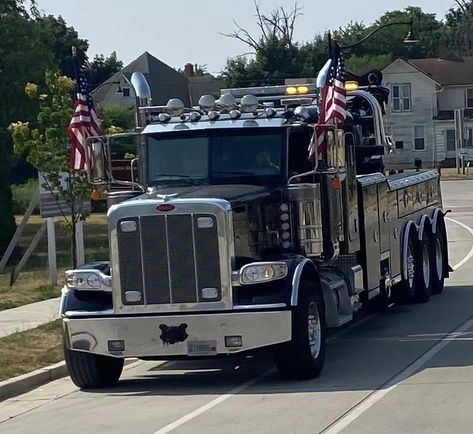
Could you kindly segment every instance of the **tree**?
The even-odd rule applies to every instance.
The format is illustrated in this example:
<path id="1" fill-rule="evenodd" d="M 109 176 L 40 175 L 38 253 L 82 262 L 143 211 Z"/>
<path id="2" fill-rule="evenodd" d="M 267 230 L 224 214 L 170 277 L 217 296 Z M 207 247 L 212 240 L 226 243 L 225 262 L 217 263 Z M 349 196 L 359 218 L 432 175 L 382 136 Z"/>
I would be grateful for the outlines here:
<path id="1" fill-rule="evenodd" d="M 29 120 L 36 110 L 36 105 L 31 103 L 23 92 L 24 84 L 29 80 L 42 81 L 42 75 L 45 69 L 54 63 L 49 47 L 49 38 L 42 32 L 35 20 L 37 13 L 35 2 L 12 0 L 3 0 L 0 4 L 1 25 L 0 30 L 0 57 L 1 61 L 0 74 L 0 98 L 2 105 L 0 112 L 0 152 L 1 158 L 0 169 L 0 252 L 4 250 L 14 231 L 15 225 L 12 213 L 12 203 L 10 185 L 11 148 L 12 144 L 10 135 L 6 131 L 7 126 L 12 122 L 20 117 Z"/>
<path id="2" fill-rule="evenodd" d="M 235 21 L 236 31 L 223 35 L 237 39 L 245 43 L 254 57 L 250 59 L 245 56 L 229 59 L 221 77 L 226 87 L 282 84 L 286 78 L 296 78 L 315 75 L 317 70 L 322 66 L 326 59 L 326 42 L 323 37 L 317 36 L 313 42 L 301 44 L 294 40 L 294 31 L 297 19 L 301 14 L 301 9 L 296 2 L 291 10 L 287 10 L 283 7 L 274 10 L 268 14 L 264 14 L 261 10 L 259 4 L 255 1 L 255 7 L 258 27 L 260 31 L 259 35 L 252 35 L 245 29 L 240 26 Z"/>
<path id="3" fill-rule="evenodd" d="M 89 83 L 94 88 L 98 86 L 104 82 L 114 74 L 119 71 L 123 69 L 123 62 L 117 58 L 116 52 L 112 52 L 109 57 L 106 58 L 103 54 L 95 56 L 92 62 L 88 63 L 86 66 L 85 73 Z"/>
<path id="4" fill-rule="evenodd" d="M 106 106 L 100 105 L 97 108 L 97 113 L 100 120 L 103 131 L 109 133 L 110 131 L 117 132 L 129 131 L 135 127 L 134 113 L 132 107 L 129 108 L 117 105 Z"/>
<path id="5" fill-rule="evenodd" d="M 457 8 L 451 8 L 446 16 L 446 23 L 441 40 L 441 54 L 443 57 L 456 56 L 469 56 L 473 55 L 473 2 L 464 0 L 456 0 Z"/>
<path id="6" fill-rule="evenodd" d="M 78 221 L 83 218 L 82 207 L 85 200 L 89 198 L 90 188 L 86 172 L 71 170 L 68 165 L 69 153 L 66 145 L 69 141 L 67 134 L 67 129 L 72 115 L 73 107 L 71 96 L 74 85 L 74 81 L 58 72 L 48 70 L 45 74 L 46 92 L 41 94 L 39 85 L 28 83 L 25 88 L 25 93 L 33 100 L 38 102 L 39 108 L 35 121 L 30 123 L 19 121 L 10 125 L 9 130 L 12 136 L 14 144 L 14 150 L 17 155 L 27 155 L 27 161 L 37 168 L 40 173 L 46 176 L 47 182 L 44 186 L 52 192 L 56 192 L 56 198 L 65 200 L 71 210 L 70 216 L 63 216 L 71 230 L 71 247 L 73 267 L 77 266 L 75 234 L 75 228 Z M 63 175 L 69 173 L 65 184 Z"/>
<path id="7" fill-rule="evenodd" d="M 36 18 L 42 32 L 49 36 L 52 54 L 57 66 L 63 74 L 75 78 L 76 58 L 73 57 L 71 47 L 74 46 L 77 48 L 77 60 L 80 65 L 84 64 L 87 60 L 87 52 L 89 45 L 87 40 L 79 38 L 76 30 L 72 27 L 67 26 L 65 20 L 61 17 L 56 17 L 49 15 Z"/>

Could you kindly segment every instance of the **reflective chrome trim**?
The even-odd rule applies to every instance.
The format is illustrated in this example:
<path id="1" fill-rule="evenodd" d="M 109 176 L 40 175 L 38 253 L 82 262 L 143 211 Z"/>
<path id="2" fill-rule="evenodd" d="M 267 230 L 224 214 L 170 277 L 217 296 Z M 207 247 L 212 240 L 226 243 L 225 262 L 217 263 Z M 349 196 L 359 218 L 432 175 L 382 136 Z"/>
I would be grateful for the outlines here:
<path id="1" fill-rule="evenodd" d="M 304 258 L 297 266 L 294 273 L 292 281 L 291 306 L 297 306 L 298 298 L 299 286 L 301 277 L 306 265 L 310 263 L 314 270 L 317 271 L 312 261 L 308 258 Z"/>
<path id="2" fill-rule="evenodd" d="M 113 315 L 114 313 L 113 309 L 106 309 L 108 310 L 98 311 L 67 311 L 63 313 L 62 312 L 62 317 L 88 317 L 97 316 L 97 317 L 109 315 Z"/>
<path id="3" fill-rule="evenodd" d="M 273 304 L 268 304 L 248 305 L 242 305 L 234 306 L 234 310 L 247 310 L 268 309 L 274 309 L 285 308 L 287 307 L 286 303 L 277 303 Z"/>
<path id="4" fill-rule="evenodd" d="M 286 262 L 278 261 L 271 261 L 269 262 L 255 262 L 244 265 L 239 271 L 239 277 L 240 285 L 248 285 L 266 283 L 277 280 L 283 279 L 287 277 L 288 271 L 288 267 Z M 280 266 L 286 269 L 283 275 L 265 279 L 266 280 L 261 280 L 253 282 L 243 282 L 243 274 L 246 269 L 252 267 L 257 267 L 259 266 L 276 266 L 276 267 Z"/>
<path id="5" fill-rule="evenodd" d="M 290 341 L 291 337 L 291 318 L 292 314 L 290 310 L 270 311 L 196 314 L 164 316 L 137 316 L 97 318 L 63 318 L 64 330 L 68 347 L 76 350 L 116 357 L 158 357 L 187 356 L 189 353 L 188 342 L 205 341 L 214 341 L 216 345 L 216 354 L 228 354 L 255 349 Z M 159 325 L 165 325 L 169 327 L 178 327 L 183 324 L 187 325 L 186 332 L 189 336 L 184 342 L 180 342 L 170 345 L 163 345 L 160 336 Z M 225 336 L 242 336 L 243 347 L 233 348 L 225 347 Z M 111 340 L 124 340 L 126 349 L 120 353 L 109 351 L 107 343 Z"/>
<path id="6" fill-rule="evenodd" d="M 398 179 L 393 179 L 387 178 L 388 183 L 391 191 L 400 189 L 425 182 L 426 181 L 436 179 L 439 177 L 437 170 L 431 170 L 424 172 L 418 172 L 411 174 L 406 174 L 406 176 Z"/>
<path id="7" fill-rule="evenodd" d="M 172 198 L 165 203 L 176 205 L 175 209 L 166 213 L 165 215 L 173 215 L 210 214 L 215 216 L 218 229 L 218 240 L 220 255 L 220 264 L 222 299 L 215 302 L 205 302 L 150 305 L 124 305 L 121 298 L 120 275 L 118 260 L 117 223 L 121 219 L 126 218 L 150 216 L 161 214 L 156 209 L 157 205 L 164 203 L 163 199 L 137 199 L 114 205 L 108 211 L 110 242 L 110 261 L 113 279 L 113 304 L 115 313 L 142 313 L 200 311 L 231 310 L 233 306 L 233 300 L 231 280 L 232 268 L 235 260 L 232 213 L 230 203 L 225 200 L 210 198 L 187 199 L 177 198 Z"/>

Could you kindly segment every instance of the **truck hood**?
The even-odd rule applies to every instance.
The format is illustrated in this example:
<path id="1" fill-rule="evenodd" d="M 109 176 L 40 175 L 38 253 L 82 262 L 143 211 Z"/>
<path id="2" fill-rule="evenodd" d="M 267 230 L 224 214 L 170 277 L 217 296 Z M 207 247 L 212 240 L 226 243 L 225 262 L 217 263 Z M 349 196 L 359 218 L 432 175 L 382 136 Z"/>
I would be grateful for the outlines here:
<path id="1" fill-rule="evenodd" d="M 139 197 L 139 199 L 159 199 L 161 195 L 174 195 L 171 200 L 175 198 L 208 198 L 223 199 L 228 201 L 233 205 L 237 205 L 246 202 L 277 194 L 281 191 L 280 187 L 268 186 L 260 186 L 240 184 L 230 185 L 213 185 L 191 186 L 180 186 L 157 188 Z"/>

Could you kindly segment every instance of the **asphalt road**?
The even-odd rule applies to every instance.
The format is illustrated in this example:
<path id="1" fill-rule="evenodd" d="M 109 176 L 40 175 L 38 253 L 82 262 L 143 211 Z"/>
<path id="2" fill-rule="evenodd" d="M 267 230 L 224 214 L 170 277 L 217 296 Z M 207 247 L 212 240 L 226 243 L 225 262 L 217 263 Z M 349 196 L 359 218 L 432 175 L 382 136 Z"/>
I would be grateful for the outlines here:
<path id="1" fill-rule="evenodd" d="M 328 344 L 326 366 L 320 378 L 304 382 L 287 382 L 280 380 L 272 368 L 270 356 L 265 354 L 241 360 L 193 362 L 138 362 L 128 366 L 117 389 L 92 392 L 78 391 L 67 378 L 53 382 L 40 389 L 0 404 L 0 433 L 103 434 L 131 433 L 135 434 L 194 433 L 364 433 L 473 433 L 473 289 L 471 273 L 473 266 L 473 181 L 443 182 L 444 204 L 452 210 L 448 223 L 450 262 L 456 269 L 443 294 L 434 297 L 426 304 L 393 307 L 384 313 L 367 316 L 332 335 Z"/>

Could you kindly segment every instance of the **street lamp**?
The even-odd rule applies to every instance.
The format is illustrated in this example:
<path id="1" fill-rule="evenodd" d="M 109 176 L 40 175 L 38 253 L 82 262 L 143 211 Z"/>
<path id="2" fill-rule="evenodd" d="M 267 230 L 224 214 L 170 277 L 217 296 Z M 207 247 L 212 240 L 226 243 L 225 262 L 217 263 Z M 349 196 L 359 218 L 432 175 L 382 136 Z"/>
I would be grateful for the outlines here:
<path id="1" fill-rule="evenodd" d="M 362 44 L 372 36 L 379 31 L 385 28 L 393 26 L 402 25 L 409 25 L 409 31 L 404 40 L 404 43 L 409 44 L 414 44 L 419 42 L 415 35 L 413 27 L 413 21 L 406 21 L 404 22 L 394 22 L 386 24 L 376 28 L 363 38 L 359 41 L 351 45 L 339 47 L 342 49 L 351 49 L 358 46 Z"/>

